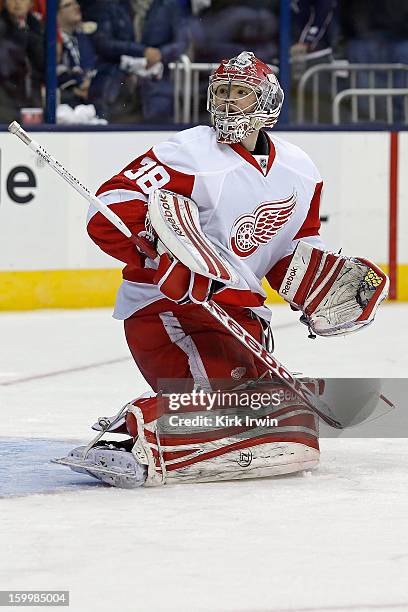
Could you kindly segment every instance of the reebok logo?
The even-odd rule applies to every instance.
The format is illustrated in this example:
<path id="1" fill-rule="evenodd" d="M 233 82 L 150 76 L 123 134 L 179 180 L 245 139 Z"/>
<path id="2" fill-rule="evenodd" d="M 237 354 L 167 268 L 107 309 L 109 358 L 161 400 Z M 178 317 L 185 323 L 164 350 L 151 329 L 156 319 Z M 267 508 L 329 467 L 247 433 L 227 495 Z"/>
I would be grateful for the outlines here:
<path id="1" fill-rule="evenodd" d="M 167 222 L 172 228 L 175 233 L 180 236 L 184 236 L 184 233 L 177 222 L 174 218 L 174 214 L 172 209 L 168 203 L 165 199 L 161 199 L 163 214 Z"/>
<path id="2" fill-rule="evenodd" d="M 287 295 L 288 292 L 295 277 L 297 272 L 297 268 L 296 267 L 292 267 L 290 271 L 289 275 L 286 280 L 286 284 L 282 290 L 282 294 Z"/>

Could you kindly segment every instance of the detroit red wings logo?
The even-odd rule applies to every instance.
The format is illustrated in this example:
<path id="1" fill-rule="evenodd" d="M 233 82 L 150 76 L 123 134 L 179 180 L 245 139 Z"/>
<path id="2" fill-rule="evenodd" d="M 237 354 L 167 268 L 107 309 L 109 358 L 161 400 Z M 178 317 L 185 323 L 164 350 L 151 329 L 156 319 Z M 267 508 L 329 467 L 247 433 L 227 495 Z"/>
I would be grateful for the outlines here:
<path id="1" fill-rule="evenodd" d="M 289 220 L 295 207 L 297 199 L 297 195 L 295 190 L 289 198 L 283 200 L 261 203 L 252 214 L 241 215 L 235 222 L 232 228 L 230 240 L 231 247 L 235 254 L 242 258 L 252 255 L 260 246 L 269 242 L 283 227 Z"/>

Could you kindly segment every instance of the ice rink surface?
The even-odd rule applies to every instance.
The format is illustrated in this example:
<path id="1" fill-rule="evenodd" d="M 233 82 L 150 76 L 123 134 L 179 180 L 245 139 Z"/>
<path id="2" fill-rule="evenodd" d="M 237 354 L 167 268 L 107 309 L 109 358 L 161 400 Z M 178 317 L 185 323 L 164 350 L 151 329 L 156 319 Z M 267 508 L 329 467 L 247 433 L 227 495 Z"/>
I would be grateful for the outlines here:
<path id="1" fill-rule="evenodd" d="M 74 612 L 136 611 L 297 612 L 327 612 L 408 610 L 408 444 L 405 430 L 399 438 L 371 439 L 322 439 L 321 466 L 314 473 L 248 481 L 169 486 L 153 489 L 115 490 L 49 462 L 50 457 L 61 456 L 77 442 L 87 442 L 91 435 L 89 426 L 99 416 L 112 414 L 147 388 L 127 352 L 120 322 L 112 320 L 110 309 L 0 314 L 1 359 L 0 364 L 0 589 L 70 590 L 70 609 Z M 381 308 L 374 326 L 347 338 L 309 340 L 295 313 L 282 306 L 274 307 L 276 354 L 289 368 L 312 376 L 357 377 L 406 377 L 408 372 L 408 305 L 388 304 Z"/>

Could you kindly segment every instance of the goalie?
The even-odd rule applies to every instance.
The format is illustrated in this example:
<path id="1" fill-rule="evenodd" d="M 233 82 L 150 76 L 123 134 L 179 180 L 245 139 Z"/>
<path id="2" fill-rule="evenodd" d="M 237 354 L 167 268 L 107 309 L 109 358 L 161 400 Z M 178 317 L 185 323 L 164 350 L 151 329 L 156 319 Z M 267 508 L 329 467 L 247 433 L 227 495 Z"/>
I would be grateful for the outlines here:
<path id="1" fill-rule="evenodd" d="M 270 310 L 264 306 L 263 277 L 293 308 L 302 311 L 301 319 L 313 334 L 328 336 L 352 332 L 370 323 L 381 300 L 387 295 L 388 280 L 382 271 L 365 259 L 352 259 L 327 252 L 319 234 L 319 206 L 323 183 L 315 165 L 301 149 L 266 132 L 278 121 L 284 95 L 272 70 L 249 51 L 222 63 L 210 78 L 207 101 L 213 127 L 201 126 L 188 129 L 150 149 L 101 186 L 97 194 L 140 239 L 138 249 L 99 212 L 91 208 L 88 221 L 88 234 L 102 250 L 126 264 L 113 317 L 123 320 L 127 342 L 136 364 L 156 395 L 136 399 L 122 409 L 115 419 L 100 422 L 96 429 L 130 435 L 124 442 L 93 442 L 86 448 L 75 449 L 62 463 L 87 472 L 112 485 L 127 487 L 158 484 L 180 480 L 207 480 L 261 476 L 294 472 L 316 466 L 320 457 L 316 417 L 297 397 L 288 395 L 280 382 L 270 378 L 267 369 L 200 306 L 211 299 L 222 306 L 247 332 L 271 351 Z M 202 427 L 171 427 L 170 393 L 191 393 L 181 412 L 198 417 L 207 413 L 207 407 L 193 403 L 196 390 L 230 390 L 249 396 L 260 391 L 277 393 L 282 400 L 277 408 L 271 404 L 263 410 L 263 417 L 277 417 L 263 426 L 237 422 L 231 427 L 213 422 Z M 307 381 L 318 395 L 320 386 L 315 381 Z M 180 233 L 188 235 L 189 244 L 180 242 Z M 218 404 L 215 411 L 225 416 L 225 409 Z"/>

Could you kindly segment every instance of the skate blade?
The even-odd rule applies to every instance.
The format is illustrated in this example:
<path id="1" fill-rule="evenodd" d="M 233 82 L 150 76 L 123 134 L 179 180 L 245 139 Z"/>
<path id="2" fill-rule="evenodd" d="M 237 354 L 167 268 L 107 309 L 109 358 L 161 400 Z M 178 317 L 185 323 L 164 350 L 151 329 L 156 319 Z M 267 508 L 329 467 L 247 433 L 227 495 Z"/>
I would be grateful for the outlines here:
<path id="1" fill-rule="evenodd" d="M 64 457 L 51 460 L 54 463 L 68 467 L 75 472 L 84 473 L 101 481 L 102 482 L 111 486 L 126 489 L 133 489 L 144 485 L 145 477 L 128 470 L 121 470 L 109 467 L 100 466 L 86 462 L 76 458 Z"/>
<path id="2" fill-rule="evenodd" d="M 68 457 L 59 458 L 51 459 L 51 462 L 61 465 L 67 466 L 71 468 L 77 468 L 83 470 L 87 472 L 91 472 L 115 476 L 124 476 L 136 479 L 134 472 L 127 470 L 124 471 L 122 470 L 100 466 L 76 459 L 72 459 Z"/>

